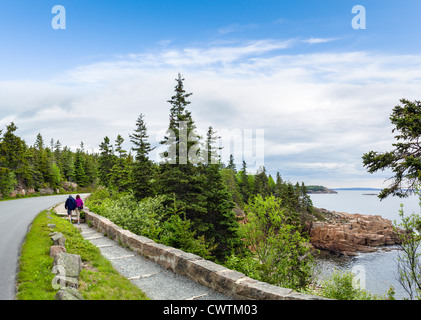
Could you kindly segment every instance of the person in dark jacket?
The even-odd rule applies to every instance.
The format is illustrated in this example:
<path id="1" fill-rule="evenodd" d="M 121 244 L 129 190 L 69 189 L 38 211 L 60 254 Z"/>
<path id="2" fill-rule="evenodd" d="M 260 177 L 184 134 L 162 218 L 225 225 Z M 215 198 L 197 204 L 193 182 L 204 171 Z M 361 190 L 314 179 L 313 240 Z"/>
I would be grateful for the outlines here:
<path id="1" fill-rule="evenodd" d="M 72 211 L 76 209 L 76 201 L 70 194 L 69 196 L 65 203 L 65 209 L 67 209 L 68 217 L 69 217 L 69 221 L 72 222 L 71 215 L 72 217 Z"/>

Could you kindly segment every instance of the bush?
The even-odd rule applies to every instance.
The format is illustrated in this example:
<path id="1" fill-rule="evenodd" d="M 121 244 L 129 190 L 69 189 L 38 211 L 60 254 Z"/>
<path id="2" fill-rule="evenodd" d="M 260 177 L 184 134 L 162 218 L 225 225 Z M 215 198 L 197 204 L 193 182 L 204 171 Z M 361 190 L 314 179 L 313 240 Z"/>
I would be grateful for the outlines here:
<path id="1" fill-rule="evenodd" d="M 170 208 L 164 207 L 165 196 L 158 196 L 146 198 L 138 202 L 132 193 L 117 193 L 113 195 L 106 189 L 99 189 L 90 196 L 86 202 L 92 211 L 111 220 L 117 225 L 138 235 L 144 236 L 162 244 L 175 247 L 184 251 L 196 254 L 206 259 L 211 258 L 211 252 L 214 248 L 211 243 L 207 243 L 203 237 L 196 237 L 196 233 L 193 229 L 193 223 L 189 220 L 185 218 L 185 214 L 176 203 Z"/>
<path id="2" fill-rule="evenodd" d="M 196 237 L 196 231 L 193 230 L 193 224 L 190 220 L 186 219 L 184 212 L 180 212 L 175 203 L 174 207 L 170 209 L 171 215 L 168 220 L 163 223 L 163 229 L 159 241 L 160 243 L 180 249 L 184 251 L 199 255 L 205 259 L 212 259 L 211 251 L 217 246 L 212 246 L 212 244 L 206 242 L 204 236 Z"/>
<path id="3" fill-rule="evenodd" d="M 359 283 L 354 280 L 354 275 L 349 271 L 345 272 L 335 271 L 329 279 L 322 282 L 322 288 L 320 294 L 327 298 L 339 300 L 375 300 L 380 298 L 379 296 L 371 294 L 365 290 L 359 287 Z"/>
<path id="4" fill-rule="evenodd" d="M 162 196 L 146 198 L 138 202 L 132 193 L 120 193 L 112 196 L 108 190 L 104 189 L 100 189 L 87 199 L 87 204 L 91 210 L 109 219 L 119 226 L 136 234 L 141 235 L 156 240 L 161 232 L 160 224 L 165 211 L 164 209 Z"/>
<path id="5" fill-rule="evenodd" d="M 241 232 L 245 247 L 250 249 L 249 253 L 242 257 L 232 255 L 226 263 L 226 266 L 244 273 L 250 277 L 265 282 L 293 289 L 299 289 L 307 287 L 312 280 L 313 275 L 312 268 L 313 259 L 309 252 L 309 247 L 305 245 L 309 242 L 299 232 L 296 227 L 288 224 L 288 218 L 285 213 L 280 199 L 272 196 L 263 199 L 260 195 L 255 197 L 245 209 L 247 213 L 247 223 L 241 226 Z"/>

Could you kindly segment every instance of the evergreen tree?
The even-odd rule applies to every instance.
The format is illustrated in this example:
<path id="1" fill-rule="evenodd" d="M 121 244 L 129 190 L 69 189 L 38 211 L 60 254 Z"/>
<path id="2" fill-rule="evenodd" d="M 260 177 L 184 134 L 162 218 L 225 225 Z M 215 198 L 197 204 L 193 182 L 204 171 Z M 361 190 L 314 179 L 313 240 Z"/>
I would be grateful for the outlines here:
<path id="1" fill-rule="evenodd" d="M 239 178 L 239 182 L 238 184 L 240 193 L 242 197 L 244 203 L 248 203 L 248 200 L 251 195 L 250 185 L 248 179 L 246 162 L 243 160 L 242 164 L 242 168 L 240 172 L 238 174 Z"/>
<path id="2" fill-rule="evenodd" d="M 207 213 L 203 220 L 203 225 L 208 225 L 204 234 L 206 239 L 214 238 L 216 245 L 214 253 L 217 259 L 224 259 L 232 253 L 234 249 L 240 245 L 240 240 L 238 232 L 239 228 L 238 222 L 233 211 L 235 205 L 231 198 L 232 198 L 223 181 L 220 171 L 220 164 L 214 161 L 210 161 L 216 150 L 212 145 L 216 140 L 212 127 L 210 127 L 207 133 L 207 143 L 206 147 L 209 162 L 203 166 L 204 174 L 206 178 L 204 191 L 206 196 L 206 205 Z"/>
<path id="3" fill-rule="evenodd" d="M 98 175 L 98 165 L 97 156 L 96 154 L 92 154 L 84 153 L 83 155 L 85 159 L 84 162 L 84 170 L 87 184 L 95 185 Z"/>
<path id="4" fill-rule="evenodd" d="M 398 132 L 394 139 L 398 140 L 392 144 L 394 149 L 390 151 L 384 152 L 371 151 L 363 155 L 363 164 L 369 173 L 380 171 L 387 169 L 393 172 L 394 176 L 390 178 L 392 182 L 390 186 L 382 190 L 378 196 L 381 200 L 391 195 L 401 197 L 406 197 L 415 191 L 421 180 L 421 146 L 419 142 L 421 135 L 421 101 L 416 100 L 413 102 L 406 99 L 399 100 L 403 105 L 399 105 L 394 108 L 390 118 L 391 123 L 395 126 L 392 132 Z"/>
<path id="5" fill-rule="evenodd" d="M 185 107 L 191 103 L 186 99 L 192 95 L 184 90 L 183 79 L 180 74 L 176 80 L 175 93 L 168 102 L 171 104 L 169 126 L 167 131 L 167 135 L 161 143 L 168 148 L 162 155 L 165 161 L 160 166 L 160 180 L 159 184 L 160 188 L 159 192 L 170 196 L 174 195 L 177 201 L 182 202 L 178 205 L 183 208 L 188 219 L 194 222 L 201 220 L 206 213 L 206 198 L 203 191 L 203 178 L 200 174 L 198 167 L 193 164 L 197 161 L 189 161 L 198 159 L 198 137 L 195 131 L 196 127 L 190 113 Z M 196 228 L 203 230 L 203 226 L 197 223 Z"/>
<path id="6" fill-rule="evenodd" d="M 99 162 L 99 174 L 100 182 L 105 186 L 110 186 L 111 170 L 114 164 L 114 160 L 115 158 L 113 148 L 111 144 L 110 143 L 110 139 L 106 136 L 105 138 L 104 136 L 104 140 L 100 145 L 100 154 L 98 162 Z"/>
<path id="7" fill-rule="evenodd" d="M 228 164 L 227 168 L 233 170 L 234 173 L 237 173 L 236 166 L 234 162 L 234 158 L 232 154 L 230 154 L 229 164 Z"/>
<path id="8" fill-rule="evenodd" d="M 153 150 L 153 149 L 148 141 L 148 137 L 146 125 L 143 114 L 140 114 L 136 122 L 136 127 L 133 134 L 130 135 L 131 142 L 135 145 L 132 149 L 135 153 L 132 175 L 132 188 L 135 196 L 138 200 L 152 196 L 156 193 L 153 186 L 153 165 L 148 156 L 149 152 Z"/>
<path id="9" fill-rule="evenodd" d="M 42 135 L 38 133 L 36 140 L 34 144 L 35 166 L 34 170 L 37 177 L 35 184 L 36 188 L 41 188 L 41 187 L 54 185 L 54 177 L 52 167 L 53 163 L 49 152 L 50 150 L 45 147 Z"/>
<path id="10" fill-rule="evenodd" d="M 125 159 L 127 156 L 127 151 L 123 149 L 122 144 L 124 143 L 124 139 L 119 133 L 115 142 L 115 151 L 117 152 L 118 156 L 118 158 L 123 159 Z"/>
<path id="11" fill-rule="evenodd" d="M 114 157 L 114 163 L 110 171 L 109 180 L 110 186 L 117 189 L 119 191 L 126 191 L 130 188 L 131 182 L 130 178 L 131 170 L 129 162 L 126 161 L 127 155 L 127 151 L 123 149 L 122 144 L 125 142 L 121 135 L 118 135 L 115 141 L 115 150 L 119 156 Z"/>
<path id="12" fill-rule="evenodd" d="M 279 172 L 277 172 L 276 178 L 275 189 L 274 193 L 275 197 L 281 198 L 283 193 L 283 188 L 284 186 L 283 181 Z"/>
<path id="13" fill-rule="evenodd" d="M 270 195 L 269 184 L 269 180 L 266 174 L 266 170 L 264 166 L 260 168 L 259 169 L 257 173 L 256 173 L 254 181 L 255 183 L 254 189 L 254 193 L 255 195 L 259 194 L 264 198 Z"/>
<path id="14" fill-rule="evenodd" d="M 17 184 L 17 179 L 16 181 L 15 173 L 9 169 L 0 167 L 0 194 L 1 194 L 3 198 L 9 196 L 10 194 L 14 189 Z"/>
<path id="15" fill-rule="evenodd" d="M 75 181 L 74 174 L 75 174 L 74 159 L 74 155 L 72 151 L 71 151 L 66 145 L 63 150 L 61 158 L 62 158 L 61 164 L 62 170 L 63 175 L 65 180 L 71 182 Z"/>
<path id="16" fill-rule="evenodd" d="M 7 168 L 14 172 L 18 171 L 22 165 L 23 158 L 27 147 L 25 142 L 19 137 L 14 134 L 17 129 L 16 125 L 12 122 L 10 125 L 6 126 L 6 131 L 3 136 L 2 141 L 0 145 L 0 167 Z"/>
<path id="17" fill-rule="evenodd" d="M 83 156 L 82 150 L 81 149 L 77 149 L 76 153 L 74 166 L 75 166 L 75 181 L 79 186 L 83 187 L 87 186 L 88 183 L 87 178 L 85 172 L 85 162 Z"/>

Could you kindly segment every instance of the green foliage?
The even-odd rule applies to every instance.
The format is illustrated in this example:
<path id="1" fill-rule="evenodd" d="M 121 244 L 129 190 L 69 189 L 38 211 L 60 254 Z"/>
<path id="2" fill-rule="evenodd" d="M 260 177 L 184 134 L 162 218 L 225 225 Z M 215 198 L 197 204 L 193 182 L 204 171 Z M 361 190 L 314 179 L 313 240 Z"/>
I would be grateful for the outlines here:
<path id="1" fill-rule="evenodd" d="M 14 189 L 17 184 L 17 181 L 14 172 L 6 168 L 0 168 L 0 192 L 3 196 L 4 197 L 8 197 L 10 194 Z"/>
<path id="2" fill-rule="evenodd" d="M 53 181 L 53 185 L 54 187 L 58 187 L 60 185 L 61 179 L 61 174 L 59 166 L 55 163 L 54 162 L 51 168 Z"/>
<path id="3" fill-rule="evenodd" d="M 421 254 L 420 250 L 421 242 L 421 216 L 418 214 L 412 214 L 405 216 L 402 204 L 399 215 L 401 222 L 394 222 L 394 228 L 400 240 L 398 256 L 397 260 L 398 264 L 398 281 L 404 289 L 409 295 L 410 299 L 421 299 L 421 259 L 420 261 Z M 418 189 L 417 193 L 420 197 L 420 192 Z M 421 205 L 421 199 L 420 201 L 420 207 Z"/>
<path id="4" fill-rule="evenodd" d="M 393 181 L 389 187 L 383 189 L 379 194 L 379 198 L 383 199 L 390 195 L 395 195 L 400 197 L 404 197 L 409 195 L 421 180 L 421 159 L 419 156 L 421 149 L 419 142 L 421 135 L 421 101 L 416 101 L 412 102 L 402 98 L 400 101 L 403 105 L 396 105 L 390 118 L 391 122 L 395 127 L 391 132 L 399 132 L 395 137 L 397 142 L 393 144 L 394 150 L 382 153 L 370 151 L 362 156 L 363 163 L 369 173 L 390 169 L 394 173 Z"/>
<path id="5" fill-rule="evenodd" d="M 238 184 L 236 178 L 235 172 L 227 167 L 220 170 L 220 173 L 222 177 L 224 183 L 227 188 L 228 192 L 231 194 L 231 199 L 234 203 L 238 204 L 242 208 L 244 204 L 241 194 L 240 195 Z"/>
<path id="6" fill-rule="evenodd" d="M 197 237 L 192 222 L 186 218 L 185 214 L 176 210 L 175 210 L 167 221 L 164 222 L 163 226 L 163 230 L 159 240 L 160 243 L 177 248 L 190 253 L 196 254 L 206 259 L 211 259 L 211 251 L 213 248 L 209 242 L 205 241 L 205 237 L 201 236 Z"/>
<path id="7" fill-rule="evenodd" d="M 140 114 L 136 122 L 136 127 L 133 134 L 130 135 L 131 141 L 134 145 L 132 149 L 135 153 L 135 161 L 133 167 L 132 174 L 133 178 L 132 189 L 135 196 L 138 200 L 155 195 L 155 191 L 153 185 L 153 166 L 152 162 L 148 157 L 148 153 L 153 150 L 148 142 L 148 138 L 146 124 L 144 120 L 144 115 Z"/>
<path id="8" fill-rule="evenodd" d="M 38 132 L 34 146 L 28 146 L 25 141 L 20 138 L 15 134 L 17 128 L 13 122 L 5 128 L 7 129 L 2 138 L 0 135 L 0 166 L 7 175 L 1 179 L 0 183 L 6 190 L 8 186 L 27 188 L 35 188 L 35 190 L 46 187 L 59 188 L 62 181 L 75 181 L 82 187 L 94 184 L 96 180 L 96 167 L 97 165 L 95 155 L 89 155 L 79 148 L 75 154 L 68 148 L 61 149 L 61 145 L 58 140 L 54 145 L 54 140 L 51 139 L 50 147 L 45 146 L 42 135 Z M 11 193 L 5 191 L 3 194 Z"/>
<path id="9" fill-rule="evenodd" d="M 113 195 L 106 189 L 99 189 L 92 194 L 86 201 L 91 210 L 109 219 L 119 226 L 132 232 L 152 239 L 157 242 L 172 246 L 201 256 L 207 258 L 211 258 L 211 251 L 216 247 L 210 242 L 205 240 L 204 236 L 198 236 L 192 222 L 186 218 L 181 203 L 173 198 L 170 201 L 171 205 L 168 207 L 163 207 L 167 196 L 158 196 L 146 198 L 138 202 L 133 194 L 117 193 Z"/>
<path id="10" fill-rule="evenodd" d="M 251 250 L 252 256 L 246 256 L 245 260 L 240 262 L 238 268 L 243 271 L 251 269 L 249 273 L 259 280 L 281 286 L 296 289 L 305 287 L 312 281 L 312 267 L 313 259 L 309 252 L 308 246 L 306 246 L 308 239 L 304 238 L 294 226 L 287 223 L 287 218 L 280 199 L 270 196 L 264 199 L 259 195 L 252 199 L 245 209 L 247 213 L 247 222 L 241 228 L 241 233 L 244 240 L 244 245 Z M 231 267 L 235 262 L 236 257 L 230 257 L 229 264 Z"/>
<path id="11" fill-rule="evenodd" d="M 383 297 L 371 294 L 367 291 L 361 288 L 358 280 L 357 282 L 353 275 L 351 271 L 345 272 L 335 271 L 329 278 L 321 283 L 322 288 L 319 294 L 327 298 L 339 300 L 374 300 L 383 299 Z"/>

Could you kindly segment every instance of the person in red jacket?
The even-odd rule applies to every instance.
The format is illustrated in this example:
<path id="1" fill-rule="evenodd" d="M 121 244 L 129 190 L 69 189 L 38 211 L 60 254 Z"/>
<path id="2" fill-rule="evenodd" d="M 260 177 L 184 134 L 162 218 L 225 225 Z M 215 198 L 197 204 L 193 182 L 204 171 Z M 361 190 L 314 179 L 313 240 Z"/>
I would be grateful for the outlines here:
<path id="1" fill-rule="evenodd" d="M 80 196 L 81 195 L 77 195 L 76 198 L 76 207 L 75 211 L 77 215 L 77 221 L 78 221 L 77 223 L 79 226 L 80 222 L 80 213 L 83 208 L 83 201 Z"/>

